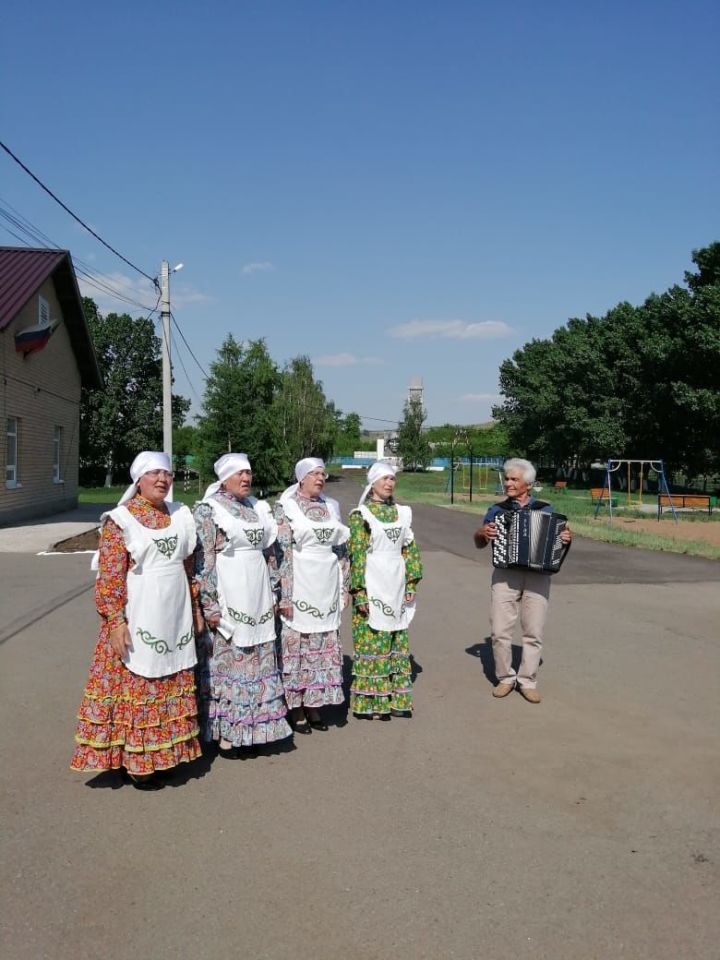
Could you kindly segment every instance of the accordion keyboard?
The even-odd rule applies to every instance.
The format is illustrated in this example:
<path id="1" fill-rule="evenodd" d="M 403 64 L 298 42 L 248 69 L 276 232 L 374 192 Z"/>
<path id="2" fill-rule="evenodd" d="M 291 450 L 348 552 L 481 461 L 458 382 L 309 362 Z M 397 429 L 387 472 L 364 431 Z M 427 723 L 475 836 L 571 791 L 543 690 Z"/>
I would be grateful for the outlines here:
<path id="1" fill-rule="evenodd" d="M 559 570 L 567 550 L 559 537 L 568 524 L 566 515 L 527 509 L 515 511 L 500 510 L 494 517 L 497 535 L 492 542 L 492 562 L 496 568 L 517 568 L 528 569 L 552 574 Z"/>

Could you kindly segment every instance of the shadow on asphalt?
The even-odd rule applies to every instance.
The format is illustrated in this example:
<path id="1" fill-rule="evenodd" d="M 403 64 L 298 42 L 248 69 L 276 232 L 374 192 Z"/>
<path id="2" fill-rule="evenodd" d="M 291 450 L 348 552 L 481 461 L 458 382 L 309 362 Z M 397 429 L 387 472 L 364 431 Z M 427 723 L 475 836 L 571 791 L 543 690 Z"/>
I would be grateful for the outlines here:
<path id="1" fill-rule="evenodd" d="M 494 686 L 497 682 L 492 649 L 492 640 L 490 636 L 486 636 L 481 642 L 478 642 L 466 648 L 465 653 L 480 660 L 486 680 Z M 512 644 L 512 665 L 516 672 L 518 671 L 522 656 L 522 645 Z M 542 665 L 542 658 L 539 665 Z"/>
<path id="2" fill-rule="evenodd" d="M 214 745 L 208 746 L 202 745 L 202 754 L 198 759 L 188 763 L 183 763 L 162 774 L 162 778 L 166 786 L 177 787 L 185 784 L 192 780 L 202 779 L 209 772 L 216 758 L 216 749 Z M 132 784 L 128 782 L 123 768 L 104 771 L 86 782 L 85 786 L 91 789 L 110 789 L 114 790 L 126 786 L 133 789 Z"/>

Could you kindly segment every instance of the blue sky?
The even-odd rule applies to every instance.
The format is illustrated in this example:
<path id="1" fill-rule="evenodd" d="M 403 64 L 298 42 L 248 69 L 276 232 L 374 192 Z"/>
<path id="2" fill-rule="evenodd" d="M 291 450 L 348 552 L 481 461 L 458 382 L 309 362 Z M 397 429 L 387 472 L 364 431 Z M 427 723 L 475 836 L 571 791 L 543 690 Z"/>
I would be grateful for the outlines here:
<path id="1" fill-rule="evenodd" d="M 360 412 L 370 427 L 399 418 L 411 376 L 423 378 L 429 423 L 484 421 L 496 399 L 498 365 L 531 337 L 545 337 L 572 316 L 604 312 L 622 299 L 637 302 L 681 279 L 693 249 L 718 239 L 719 75 L 720 6 L 707 0 L 570 3 L 398 0 L 262 0 L 98 3 L 6 2 L 0 50 L 2 89 L 0 137 L 71 207 L 129 259 L 154 276 L 162 259 L 186 264 L 172 280 L 173 310 L 196 356 L 206 368 L 228 331 L 241 339 L 264 337 L 276 362 L 307 353 L 330 396 L 342 410 Z M 74 224 L 5 154 L 0 155 L 0 196 L 51 237 L 143 302 L 156 303 L 150 286 Z M 202 374 L 179 346 L 195 392 L 202 395 Z M 194 397 L 179 365 L 176 389 Z M 121 306 L 96 297 L 105 311 Z M 0 230 L 0 243 L 16 243 Z"/>

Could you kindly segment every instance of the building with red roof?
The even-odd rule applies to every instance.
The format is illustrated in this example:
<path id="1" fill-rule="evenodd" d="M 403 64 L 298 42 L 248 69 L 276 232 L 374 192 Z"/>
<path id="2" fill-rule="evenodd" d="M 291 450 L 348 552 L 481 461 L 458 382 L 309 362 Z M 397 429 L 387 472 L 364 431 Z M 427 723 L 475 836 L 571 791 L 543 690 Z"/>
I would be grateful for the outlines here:
<path id="1" fill-rule="evenodd" d="M 69 509 L 77 506 L 81 388 L 102 389 L 102 381 L 69 251 L 64 250 L 0 247 L 0 468 L 4 473 L 4 482 L 0 481 L 0 525 L 5 525 Z"/>

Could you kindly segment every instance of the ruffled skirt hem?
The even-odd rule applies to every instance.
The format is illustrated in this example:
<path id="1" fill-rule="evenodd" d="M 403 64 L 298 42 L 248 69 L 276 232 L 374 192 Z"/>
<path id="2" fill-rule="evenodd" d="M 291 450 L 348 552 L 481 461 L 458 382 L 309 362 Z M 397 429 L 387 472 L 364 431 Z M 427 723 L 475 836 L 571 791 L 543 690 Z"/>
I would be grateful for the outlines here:
<path id="1" fill-rule="evenodd" d="M 278 669 L 274 640 L 246 648 L 238 647 L 214 632 L 212 656 L 201 663 L 198 668 L 200 697 L 202 734 L 204 741 L 227 740 L 234 746 L 247 746 L 271 743 L 291 736 L 292 732 L 285 718 L 287 714 L 283 688 Z"/>
<path id="2" fill-rule="evenodd" d="M 301 634 L 284 623 L 282 630 L 282 680 L 288 707 L 292 709 L 302 706 L 313 708 L 342 704 L 345 699 L 342 687 L 342 650 L 338 630 L 309 634 Z"/>
<path id="3" fill-rule="evenodd" d="M 112 743 L 106 746 L 98 746 L 78 739 L 71 761 L 70 767 L 73 771 L 97 773 L 104 771 L 125 768 L 131 775 L 142 776 L 158 771 L 168 770 L 182 763 L 192 762 L 201 755 L 197 726 L 184 738 L 173 742 L 158 744 L 139 752 L 129 749 L 121 743 Z"/>
<path id="4" fill-rule="evenodd" d="M 113 651 L 107 637 L 107 628 L 103 626 L 96 646 L 88 680 L 79 709 L 75 738 L 76 745 L 71 761 L 71 770 L 94 772 L 124 767 L 133 775 L 144 775 L 196 759 L 200 754 L 194 675 L 193 670 L 183 670 L 165 677 L 145 678 L 129 671 Z"/>

